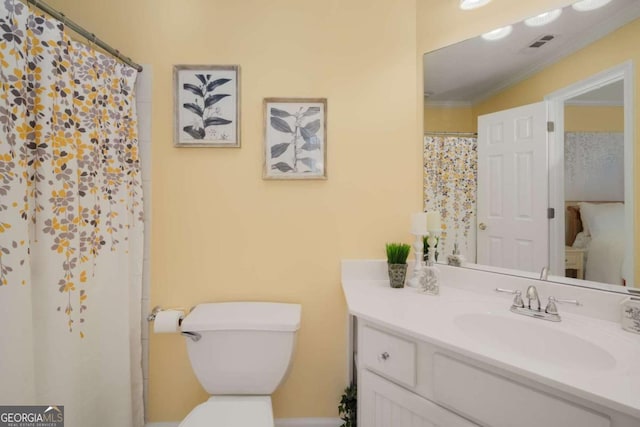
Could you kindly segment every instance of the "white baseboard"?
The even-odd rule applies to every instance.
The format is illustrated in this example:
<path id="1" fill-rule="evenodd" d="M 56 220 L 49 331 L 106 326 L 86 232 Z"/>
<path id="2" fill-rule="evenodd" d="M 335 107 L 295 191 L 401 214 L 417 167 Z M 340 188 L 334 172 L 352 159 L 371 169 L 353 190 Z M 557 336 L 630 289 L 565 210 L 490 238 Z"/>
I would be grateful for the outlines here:
<path id="1" fill-rule="evenodd" d="M 275 427 L 339 427 L 342 423 L 340 419 L 336 418 L 286 418 L 284 419 L 275 419 Z"/>
<path id="2" fill-rule="evenodd" d="M 336 418 L 287 418 L 283 419 L 275 419 L 275 427 L 339 427 L 342 423 L 340 419 Z M 146 423 L 144 427 L 178 427 L 180 422 L 154 422 L 152 423 Z"/>

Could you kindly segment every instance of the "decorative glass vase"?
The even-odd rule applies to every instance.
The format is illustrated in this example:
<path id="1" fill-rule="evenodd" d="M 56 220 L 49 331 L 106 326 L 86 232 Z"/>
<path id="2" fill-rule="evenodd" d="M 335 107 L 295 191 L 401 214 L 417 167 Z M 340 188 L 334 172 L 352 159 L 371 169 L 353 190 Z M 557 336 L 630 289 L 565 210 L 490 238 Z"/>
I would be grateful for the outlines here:
<path id="1" fill-rule="evenodd" d="M 388 272 L 390 283 L 391 288 L 403 288 L 405 281 L 407 269 L 407 264 L 388 264 Z"/>
<path id="2" fill-rule="evenodd" d="M 439 295 L 439 279 L 440 275 L 439 270 L 435 265 L 432 259 L 427 261 L 427 264 L 424 268 L 424 273 L 421 278 L 419 290 L 424 293 L 431 295 Z"/>

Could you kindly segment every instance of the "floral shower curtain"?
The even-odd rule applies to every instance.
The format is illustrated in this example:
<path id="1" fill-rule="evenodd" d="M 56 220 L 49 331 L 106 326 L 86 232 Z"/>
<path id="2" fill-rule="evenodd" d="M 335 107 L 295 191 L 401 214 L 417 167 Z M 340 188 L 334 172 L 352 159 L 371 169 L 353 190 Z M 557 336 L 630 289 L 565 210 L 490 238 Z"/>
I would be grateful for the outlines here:
<path id="1" fill-rule="evenodd" d="M 477 166 L 477 138 L 450 136 L 424 136 L 424 207 L 426 211 L 436 210 L 440 212 L 443 227 L 438 244 L 439 259 L 446 260 L 446 256 L 453 252 L 455 243 L 468 262 L 476 262 L 476 236 L 475 232 L 476 212 Z"/>
<path id="2" fill-rule="evenodd" d="M 142 192 L 133 88 L 137 72 L 85 45 L 71 40 L 61 23 L 32 10 L 18 0 L 1 0 L 0 18 L 0 236 L 0 404 L 64 405 L 66 426 L 138 426 L 143 424 L 140 326 L 142 257 Z"/>

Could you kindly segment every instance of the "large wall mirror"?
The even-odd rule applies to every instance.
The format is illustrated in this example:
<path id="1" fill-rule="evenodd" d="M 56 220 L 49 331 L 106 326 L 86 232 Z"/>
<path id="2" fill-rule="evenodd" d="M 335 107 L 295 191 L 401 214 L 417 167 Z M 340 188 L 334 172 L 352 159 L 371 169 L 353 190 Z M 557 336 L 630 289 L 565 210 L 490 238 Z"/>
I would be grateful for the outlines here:
<path id="1" fill-rule="evenodd" d="M 639 92 L 634 88 L 639 78 L 640 2 L 636 0 L 611 0 L 597 8 L 584 7 L 585 1 L 549 12 L 424 55 L 424 209 L 440 211 L 443 220 L 438 249 L 441 261 L 457 247 L 466 259 L 465 266 L 533 277 L 541 276 L 559 282 L 625 292 L 639 283 L 635 244 L 634 197 L 637 191 L 634 155 Z"/>

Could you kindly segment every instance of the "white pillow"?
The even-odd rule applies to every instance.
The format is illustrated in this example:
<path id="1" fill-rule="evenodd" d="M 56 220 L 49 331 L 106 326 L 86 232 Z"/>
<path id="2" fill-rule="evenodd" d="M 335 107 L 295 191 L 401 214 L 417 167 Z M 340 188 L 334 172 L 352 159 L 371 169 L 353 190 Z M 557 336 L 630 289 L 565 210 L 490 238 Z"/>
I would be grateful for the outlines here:
<path id="1" fill-rule="evenodd" d="M 591 240 L 591 237 L 584 232 L 578 232 L 573 243 L 572 247 L 575 248 L 580 249 L 584 249 L 588 248 L 588 246 Z"/>
<path id="2" fill-rule="evenodd" d="M 624 233 L 624 203 L 608 203 L 596 204 L 584 202 L 580 202 L 579 204 L 584 233 L 594 238 L 610 233 L 620 234 Z"/>

